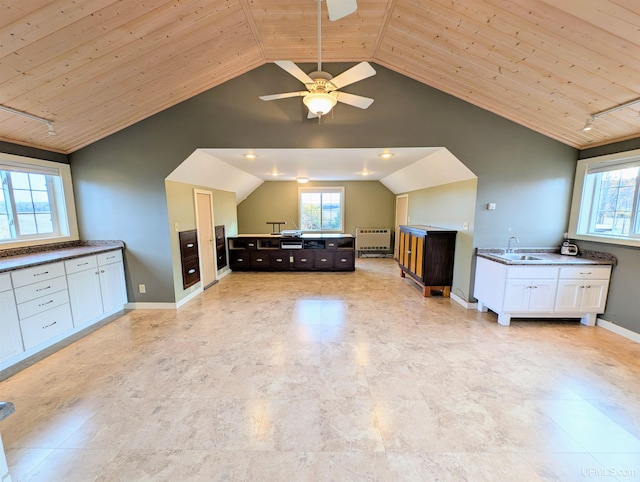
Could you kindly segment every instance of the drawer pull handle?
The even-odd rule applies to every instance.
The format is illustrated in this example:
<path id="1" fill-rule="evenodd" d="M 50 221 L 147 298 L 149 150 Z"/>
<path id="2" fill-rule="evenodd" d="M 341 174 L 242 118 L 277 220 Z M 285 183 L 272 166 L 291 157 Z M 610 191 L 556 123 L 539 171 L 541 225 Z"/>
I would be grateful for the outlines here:
<path id="1" fill-rule="evenodd" d="M 115 254 L 114 256 L 109 256 L 105 258 L 107 259 L 112 259 L 116 258 Z"/>
<path id="2" fill-rule="evenodd" d="M 282 262 L 284 260 L 281 258 L 276 258 L 277 263 L 278 262 Z"/>
<path id="3" fill-rule="evenodd" d="M 87 265 L 90 263 L 88 262 L 83 262 L 85 263 L 80 263 L 76 265 L 78 266 L 82 266 Z"/>
<path id="4" fill-rule="evenodd" d="M 196 270 L 194 269 L 190 269 L 188 272 L 188 274 L 192 274 L 196 272 Z"/>
<path id="5" fill-rule="evenodd" d="M 44 303 L 42 303 L 37 306 L 40 306 L 38 307 L 45 306 L 54 302 L 54 300 L 52 299 Z"/>
<path id="6" fill-rule="evenodd" d="M 343 258 L 340 260 L 340 261 L 344 263 L 347 262 L 347 259 Z"/>
<path id="7" fill-rule="evenodd" d="M 302 257 L 301 262 L 307 262 L 307 258 L 303 258 Z"/>
<path id="8" fill-rule="evenodd" d="M 320 262 L 321 260 L 321 262 L 325 262 L 328 260 L 325 258 L 321 258 Z"/>
<path id="9" fill-rule="evenodd" d="M 591 272 L 582 272 L 579 274 L 584 275 L 589 275 L 593 273 Z"/>
<path id="10" fill-rule="evenodd" d="M 36 292 L 45 291 L 43 290 L 51 289 L 51 286 L 46 286 L 48 287 L 44 287 L 42 288 L 36 289 Z"/>
<path id="11" fill-rule="evenodd" d="M 261 262 L 264 260 L 261 258 L 257 258 L 257 262 Z"/>
<path id="12" fill-rule="evenodd" d="M 243 262 L 244 261 L 243 258 L 238 258 L 237 261 L 239 262 Z"/>
<path id="13" fill-rule="evenodd" d="M 194 247 L 194 243 L 189 243 L 188 242 L 187 247 L 190 248 Z"/>
<path id="14" fill-rule="evenodd" d="M 248 243 L 249 248 L 250 247 L 254 247 L 256 245 L 253 243 Z"/>
<path id="15" fill-rule="evenodd" d="M 35 277 L 45 275 L 49 273 L 48 271 L 44 271 L 46 272 L 38 273 L 34 274 L 33 276 Z"/>
<path id="16" fill-rule="evenodd" d="M 42 329 L 45 329 L 50 327 L 58 323 L 56 322 L 58 321 L 54 321 L 54 322 L 48 325 L 43 326 Z"/>
<path id="17" fill-rule="evenodd" d="M 329 243 L 329 247 L 333 247 L 336 245 L 333 243 Z"/>

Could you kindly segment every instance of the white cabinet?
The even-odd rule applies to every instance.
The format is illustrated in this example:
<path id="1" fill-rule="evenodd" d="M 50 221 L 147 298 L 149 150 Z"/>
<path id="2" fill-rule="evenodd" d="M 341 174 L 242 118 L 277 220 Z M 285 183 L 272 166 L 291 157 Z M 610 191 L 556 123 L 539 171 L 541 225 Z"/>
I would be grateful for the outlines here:
<path id="1" fill-rule="evenodd" d="M 0 362 L 22 353 L 24 351 L 17 312 L 15 299 L 9 274 L 0 274 L 0 312 L 2 315 L 0 318 Z"/>
<path id="2" fill-rule="evenodd" d="M 75 327 L 80 326 L 122 309 L 126 301 L 126 289 L 121 251 L 114 251 L 70 260 L 65 262 L 65 267 L 69 284 L 69 290 L 74 323 Z"/>
<path id="3" fill-rule="evenodd" d="M 559 266 L 506 265 L 478 257 L 476 269 L 475 295 L 478 300 L 478 309 L 482 311 L 493 310 L 498 314 L 498 322 L 503 325 L 509 325 L 512 317 L 543 318 L 581 318 L 582 324 L 595 325 L 596 315 L 604 311 L 608 289 L 611 267 L 598 265 Z"/>

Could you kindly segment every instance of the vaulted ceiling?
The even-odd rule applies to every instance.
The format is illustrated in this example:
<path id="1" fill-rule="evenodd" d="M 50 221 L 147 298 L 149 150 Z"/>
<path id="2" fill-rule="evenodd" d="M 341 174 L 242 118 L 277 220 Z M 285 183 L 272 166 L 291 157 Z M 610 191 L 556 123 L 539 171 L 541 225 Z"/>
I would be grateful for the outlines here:
<path id="1" fill-rule="evenodd" d="M 57 136 L 49 136 L 45 124 L 0 109 L 0 140 L 69 153 L 261 65 L 278 60 L 317 62 L 317 3 L 313 0 L 154 0 L 143 2 L 114 0 L 0 0 L 0 105 L 54 121 Z M 591 132 L 581 130 L 590 115 L 640 98 L 640 3 L 636 0 L 358 0 L 358 12 L 335 22 L 329 22 L 323 5 L 322 60 L 333 62 L 372 61 L 579 149 L 640 136 L 639 104 L 598 118 Z"/>

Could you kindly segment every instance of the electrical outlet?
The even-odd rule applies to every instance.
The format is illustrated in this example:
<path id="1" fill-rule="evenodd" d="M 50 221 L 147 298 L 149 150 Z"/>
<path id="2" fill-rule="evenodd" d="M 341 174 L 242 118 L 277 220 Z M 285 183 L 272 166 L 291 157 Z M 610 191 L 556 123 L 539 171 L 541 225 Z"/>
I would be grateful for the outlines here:
<path id="1" fill-rule="evenodd" d="M 464 230 L 468 231 L 469 229 L 469 222 L 464 222 L 463 225 L 463 230 Z"/>
<path id="2" fill-rule="evenodd" d="M 407 219 L 407 223 L 410 224 L 411 220 L 410 216 L 408 216 Z"/>
<path id="3" fill-rule="evenodd" d="M 144 294 L 146 293 L 146 288 L 145 284 L 139 284 L 139 293 Z"/>

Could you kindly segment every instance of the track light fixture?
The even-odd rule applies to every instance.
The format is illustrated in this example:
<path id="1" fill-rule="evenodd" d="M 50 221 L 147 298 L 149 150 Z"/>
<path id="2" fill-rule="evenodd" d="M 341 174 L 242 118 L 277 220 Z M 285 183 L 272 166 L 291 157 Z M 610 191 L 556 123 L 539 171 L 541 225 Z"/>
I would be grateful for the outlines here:
<path id="1" fill-rule="evenodd" d="M 603 116 L 632 106 L 640 103 L 640 98 L 636 99 L 628 102 L 614 107 L 609 109 L 598 112 L 591 115 L 587 120 L 582 130 L 587 131 L 591 130 L 594 123 L 598 118 Z"/>
<path id="2" fill-rule="evenodd" d="M 21 111 L 2 105 L 0 105 L 0 109 L 10 113 L 22 116 L 42 123 L 48 126 L 48 133 L 51 137 L 57 135 L 54 125 L 53 121 L 25 112 Z"/>

